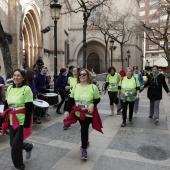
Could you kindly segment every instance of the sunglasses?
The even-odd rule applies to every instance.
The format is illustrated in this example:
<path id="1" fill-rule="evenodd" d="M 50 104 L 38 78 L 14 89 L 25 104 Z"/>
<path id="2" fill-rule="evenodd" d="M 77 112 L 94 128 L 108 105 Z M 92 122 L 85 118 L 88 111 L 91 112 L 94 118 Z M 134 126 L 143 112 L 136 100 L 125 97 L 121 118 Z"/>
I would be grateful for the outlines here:
<path id="1" fill-rule="evenodd" d="M 83 76 L 84 77 L 88 75 L 85 73 L 81 74 L 78 76 Z"/>

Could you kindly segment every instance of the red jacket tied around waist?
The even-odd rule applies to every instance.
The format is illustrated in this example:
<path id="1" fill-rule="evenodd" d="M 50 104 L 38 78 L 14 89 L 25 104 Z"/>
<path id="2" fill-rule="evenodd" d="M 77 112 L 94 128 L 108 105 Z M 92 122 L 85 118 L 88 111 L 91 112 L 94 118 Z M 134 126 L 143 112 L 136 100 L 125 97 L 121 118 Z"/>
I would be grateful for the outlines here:
<path id="1" fill-rule="evenodd" d="M 20 126 L 18 120 L 16 116 L 16 114 L 21 113 L 21 114 L 25 114 L 25 108 L 17 110 L 13 110 L 9 108 L 10 109 L 7 109 L 0 115 L 5 118 L 4 124 L 3 122 L 2 125 L 2 134 L 3 136 L 5 132 L 9 127 L 9 115 L 12 114 L 12 126 L 15 131 L 19 126 Z M 32 118 L 31 120 L 30 127 L 28 128 L 23 128 L 23 132 L 24 140 L 29 137 L 32 133 Z"/>
<path id="2" fill-rule="evenodd" d="M 87 109 L 81 109 L 80 107 L 76 106 L 74 106 L 72 111 L 70 112 L 69 116 L 65 119 L 64 119 L 63 123 L 64 121 L 64 126 L 69 126 L 67 125 L 73 124 L 77 122 L 78 118 L 75 114 L 76 111 L 79 111 L 80 112 L 80 116 L 79 119 L 83 121 L 85 118 L 85 114 L 89 112 L 88 111 Z M 97 107 L 94 107 L 94 110 L 92 114 L 93 115 L 92 120 L 92 126 L 94 130 L 95 128 L 95 130 L 100 132 L 103 133 L 102 128 L 103 128 L 101 119 L 99 114 L 98 111 Z"/>

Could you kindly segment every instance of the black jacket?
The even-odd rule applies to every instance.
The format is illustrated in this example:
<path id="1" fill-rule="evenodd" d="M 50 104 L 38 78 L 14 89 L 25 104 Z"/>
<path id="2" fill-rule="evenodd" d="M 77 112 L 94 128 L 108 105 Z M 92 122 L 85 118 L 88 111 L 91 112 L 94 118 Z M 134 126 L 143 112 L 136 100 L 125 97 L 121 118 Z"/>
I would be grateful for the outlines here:
<path id="1" fill-rule="evenodd" d="M 169 92 L 169 89 L 165 81 L 165 79 L 164 75 L 160 74 L 156 77 L 158 78 L 154 78 L 152 74 L 148 76 L 148 81 L 146 85 L 144 86 L 148 86 L 147 97 L 151 100 L 161 100 L 162 98 L 162 86 L 167 93 Z"/>

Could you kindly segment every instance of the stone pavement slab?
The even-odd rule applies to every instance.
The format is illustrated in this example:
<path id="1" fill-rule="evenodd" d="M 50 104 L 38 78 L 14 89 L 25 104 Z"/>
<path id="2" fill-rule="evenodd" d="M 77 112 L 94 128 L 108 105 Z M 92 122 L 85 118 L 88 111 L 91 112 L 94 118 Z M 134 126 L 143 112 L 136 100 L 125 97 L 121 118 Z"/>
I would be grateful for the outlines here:
<path id="1" fill-rule="evenodd" d="M 170 136 L 166 134 L 159 133 L 158 131 L 149 131 L 145 130 L 142 132 L 140 132 L 132 130 L 125 130 L 121 129 L 123 130 L 119 130 L 117 134 L 114 137 L 107 148 L 117 150 L 130 152 L 135 153 L 137 153 L 139 148 L 142 146 L 152 146 L 152 145 L 156 146 L 160 146 L 166 149 L 167 152 L 170 156 L 170 144 L 169 146 L 170 140 Z"/>
<path id="2" fill-rule="evenodd" d="M 69 152 L 69 149 L 67 149 L 51 146 L 46 145 L 37 143 L 34 143 L 34 148 L 32 152 L 32 155 L 30 160 L 26 161 L 25 156 L 25 152 L 23 152 L 24 160 L 25 164 L 28 168 L 28 170 L 45 170 L 49 169 L 56 164 L 57 161 L 59 160 Z M 13 170 L 14 168 L 12 164 L 12 161 L 10 157 L 10 149 L 9 147 L 3 150 L 0 150 L 0 164 L 1 162 L 0 170 Z"/>
<path id="3" fill-rule="evenodd" d="M 8 140 L 9 138 L 9 136 L 7 135 L 3 136 L 1 136 L 0 139 L 0 144 L 3 142 Z"/>
<path id="4" fill-rule="evenodd" d="M 155 129 L 155 126 L 153 119 L 149 119 L 148 116 L 142 117 L 138 117 L 138 115 L 136 119 L 135 117 L 132 122 L 132 126 L 131 123 L 130 125 L 127 119 L 127 127 L 139 128 L 148 129 Z M 160 123 L 159 122 L 159 126 L 156 127 L 157 130 L 168 130 L 167 121 L 165 117 L 162 117 Z"/>
<path id="5" fill-rule="evenodd" d="M 161 165 L 156 165 L 149 163 L 134 161 L 126 159 L 122 159 L 116 158 L 105 156 L 101 156 L 100 158 L 93 168 L 93 170 L 105 170 L 103 169 L 112 170 L 169 170 L 169 167 Z"/>

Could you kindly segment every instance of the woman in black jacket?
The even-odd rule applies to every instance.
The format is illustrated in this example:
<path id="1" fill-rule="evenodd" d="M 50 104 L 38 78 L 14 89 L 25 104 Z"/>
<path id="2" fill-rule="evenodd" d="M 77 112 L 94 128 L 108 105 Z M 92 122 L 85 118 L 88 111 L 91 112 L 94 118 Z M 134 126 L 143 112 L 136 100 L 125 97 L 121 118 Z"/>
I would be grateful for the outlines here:
<path id="1" fill-rule="evenodd" d="M 162 86 L 169 95 L 170 93 L 169 89 L 166 83 L 164 75 L 159 72 L 159 67 L 156 65 L 155 64 L 152 68 L 152 75 L 151 73 L 148 77 L 148 81 L 146 85 L 147 86 L 148 86 L 147 96 L 150 100 L 150 109 L 149 118 L 154 118 L 155 125 L 156 124 L 159 122 L 159 107 L 160 101 L 162 98 Z"/>

